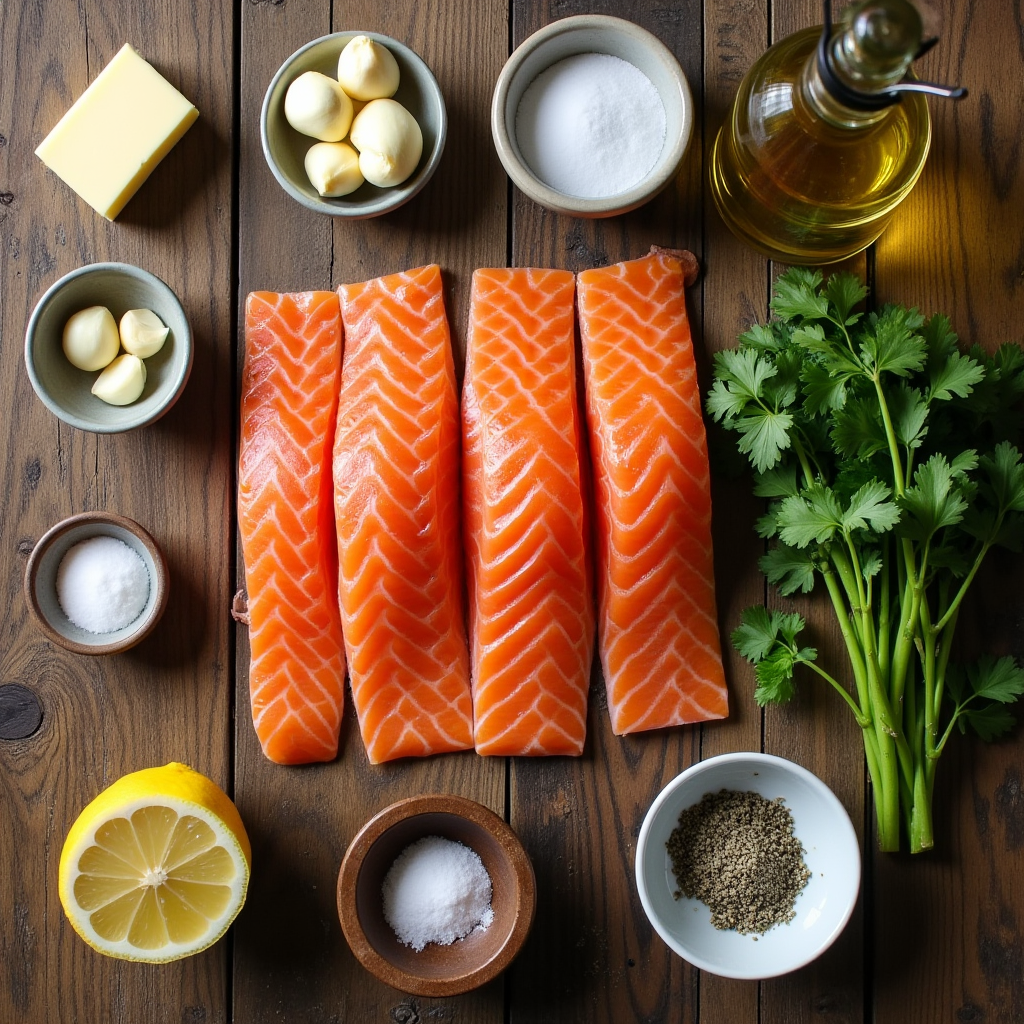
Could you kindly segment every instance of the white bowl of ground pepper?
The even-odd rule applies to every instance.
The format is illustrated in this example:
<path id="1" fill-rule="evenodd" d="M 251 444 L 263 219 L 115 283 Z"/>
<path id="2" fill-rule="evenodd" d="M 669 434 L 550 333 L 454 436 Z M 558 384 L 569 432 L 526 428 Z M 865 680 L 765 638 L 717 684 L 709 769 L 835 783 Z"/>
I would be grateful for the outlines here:
<path id="1" fill-rule="evenodd" d="M 726 754 L 695 764 L 669 783 L 653 803 L 644 820 L 637 845 L 636 876 L 641 903 L 653 927 L 673 951 L 698 968 L 732 979 L 763 979 L 789 973 L 811 962 L 832 944 L 848 922 L 858 897 L 861 867 L 860 844 L 847 812 L 831 790 L 809 771 L 783 758 L 754 752 Z"/>

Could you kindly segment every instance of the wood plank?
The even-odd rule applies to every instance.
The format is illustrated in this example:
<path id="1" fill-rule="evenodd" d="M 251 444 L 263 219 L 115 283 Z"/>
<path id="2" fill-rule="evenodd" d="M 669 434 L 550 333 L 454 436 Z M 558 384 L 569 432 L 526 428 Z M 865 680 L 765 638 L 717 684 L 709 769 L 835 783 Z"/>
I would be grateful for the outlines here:
<path id="1" fill-rule="evenodd" d="M 750 476 L 735 450 L 735 436 L 709 424 L 713 496 L 713 525 L 718 613 L 727 677 L 730 688 L 730 713 L 727 721 L 709 724 L 702 729 L 701 758 L 740 750 L 759 751 L 762 745 L 763 716 L 752 697 L 755 684 L 752 666 L 737 653 L 728 639 L 745 608 L 765 601 L 765 582 L 756 565 L 764 547 L 754 528 L 755 520 L 763 511 L 763 503 L 753 496 Z M 738 335 L 766 316 L 768 276 L 766 261 L 735 238 L 722 221 L 705 186 L 704 195 L 703 350 L 708 354 L 736 346 Z M 706 4 L 704 14 L 705 73 L 704 78 L 705 170 L 717 133 L 730 114 L 733 99 L 742 77 L 769 42 L 765 5 L 755 0 L 736 0 L 725 4 Z M 759 1024 L 759 986 L 755 983 L 722 978 L 707 972 L 699 973 L 700 1024 Z M 710 366 L 704 376 L 704 394 L 708 391 Z"/>
<path id="2" fill-rule="evenodd" d="M 700 729 L 685 728 L 623 738 L 611 734 L 601 670 L 595 666 L 588 720 L 588 738 L 583 757 L 573 760 L 515 759 L 511 768 L 511 821 L 531 853 L 538 876 L 539 907 L 535 928 L 510 978 L 511 1022 L 553 1022 L 694 1021 L 697 1013 L 697 972 L 669 950 L 649 925 L 639 902 L 633 874 L 636 840 L 644 814 L 662 787 L 699 756 Z M 696 118 L 696 133 L 679 175 L 664 193 L 636 212 L 606 220 L 584 220 L 551 214 L 513 190 L 513 265 L 562 267 L 576 271 L 646 254 L 651 244 L 682 246 L 699 253 L 702 233 L 700 120 Z M 652 31 L 675 53 L 688 78 L 699 111 L 703 78 L 699 3 L 688 2 L 668 8 L 648 2 L 590 5 L 563 2 L 553 11 L 518 0 L 513 5 L 514 46 L 551 19 L 579 13 L 608 13 L 630 20 Z M 694 288 L 687 298 L 697 344 L 701 319 L 701 292 Z"/>
<path id="3" fill-rule="evenodd" d="M 231 683 L 225 605 L 230 590 L 228 501 L 231 457 L 229 443 L 231 244 L 232 33 L 229 3 L 194 5 L 174 0 L 154 8 L 62 0 L 45 6 L 7 5 L 3 11 L 2 60 L 16 86 L 0 91 L 0 189 L 5 195 L 0 213 L 0 304 L 5 372 L 0 379 L 7 511 L 0 526 L 6 615 L 0 683 L 19 681 L 38 695 L 44 714 L 40 730 L 27 739 L 0 742 L 0 814 L 7 823 L 0 837 L 0 876 L 7 909 L 0 919 L 4 984 L 0 986 L 0 1020 L 142 1020 L 223 1019 L 227 1012 L 227 946 L 223 943 L 191 959 L 158 969 L 105 958 L 85 946 L 65 920 L 56 892 L 57 864 L 65 834 L 84 804 L 127 771 L 181 759 L 228 786 Z M 33 396 L 20 353 L 27 314 L 46 287 L 81 263 L 121 259 L 155 272 L 177 292 L 189 316 L 197 349 L 192 375 L 180 403 L 159 423 L 128 435 L 96 436 L 65 427 Z M 29 620 L 19 585 L 34 540 L 63 516 L 91 509 L 117 511 L 136 519 L 154 534 L 170 562 L 170 606 L 153 636 L 128 654 L 95 659 L 73 656 L 48 644 Z M 125 41 L 129 41 L 200 108 L 201 117 L 112 225 L 102 220 L 34 157 L 34 148 Z"/>
<path id="4" fill-rule="evenodd" d="M 798 675 L 797 695 L 789 705 L 768 707 L 765 713 L 764 750 L 800 763 L 829 785 L 849 812 L 864 851 L 865 840 L 865 773 L 862 734 L 845 703 L 808 672 Z M 808 1024 L 823 1012 L 836 1022 L 860 1023 L 865 999 L 863 909 L 863 898 L 840 938 L 821 958 L 796 973 L 761 984 L 761 1024 Z M 811 599 L 781 598 L 772 590 L 768 603 L 783 610 L 800 612 L 808 625 L 807 642 L 818 649 L 820 662 L 852 688 L 848 657 L 827 595 L 820 580 Z M 771 39 L 774 43 L 806 28 L 822 24 L 822 9 L 818 0 L 789 0 L 772 5 Z M 863 254 L 824 269 L 828 273 L 846 269 L 866 279 L 866 259 Z M 772 264 L 773 279 L 786 267 Z"/>
<path id="5" fill-rule="evenodd" d="M 898 301 L 947 314 L 963 340 L 992 350 L 1004 341 L 1024 342 L 1020 319 L 1024 289 L 1024 163 L 1020 142 L 1024 119 L 1024 88 L 1019 71 L 1024 44 L 1024 29 L 1007 4 L 982 10 L 946 1 L 935 5 L 942 24 L 942 40 L 917 68 L 923 78 L 966 85 L 970 95 L 958 103 L 932 102 L 933 146 L 921 179 L 877 245 L 876 278 L 879 301 Z M 1024 737 L 1019 727 L 1006 739 L 991 745 L 955 736 L 939 763 L 935 802 L 935 850 L 924 855 L 876 858 L 875 1019 L 879 1024 L 929 1024 L 937 1020 L 1008 1022 L 1024 1019 L 1024 991 L 1019 964 L 1024 934 L 1024 847 L 1021 837 L 1021 760 Z M 958 626 L 957 656 L 969 661 L 984 653 L 1024 655 L 1020 634 L 1021 558 L 996 551 L 973 585 Z"/>
<path id="6" fill-rule="evenodd" d="M 334 286 L 433 262 L 442 264 L 458 364 L 462 361 L 471 269 L 504 264 L 506 257 L 506 190 L 490 141 L 487 118 L 490 90 L 507 55 L 507 6 L 496 1 L 448 3 L 436 11 L 408 0 L 382 6 L 364 2 L 338 4 L 334 11 L 310 0 L 283 4 L 243 4 L 240 173 L 239 310 L 250 289 L 301 290 Z M 358 1021 L 374 1019 L 460 1019 L 495 1023 L 503 1019 L 503 983 L 500 979 L 476 992 L 444 1001 L 411 998 L 378 983 L 356 962 L 342 936 L 335 907 L 335 879 L 348 842 L 367 819 L 394 800 L 417 793 L 450 792 L 474 798 L 503 814 L 505 810 L 505 764 L 468 753 L 371 767 L 365 758 L 349 696 L 338 761 L 331 764 L 291 769 L 273 765 L 263 757 L 251 724 L 247 684 L 248 648 L 244 630 L 238 630 L 236 796 L 254 839 L 254 862 L 261 865 L 235 932 L 233 1013 L 239 1021 L 277 1020 L 283 1011 L 297 1019 Z M 446 151 L 435 178 L 410 204 L 378 220 L 346 224 L 305 211 L 281 190 L 264 163 L 259 144 L 258 116 L 265 88 L 282 60 L 311 38 L 348 27 L 388 34 L 412 47 L 430 65 L 444 93 L 451 123 Z M 243 359 L 239 336 L 238 370 Z"/>

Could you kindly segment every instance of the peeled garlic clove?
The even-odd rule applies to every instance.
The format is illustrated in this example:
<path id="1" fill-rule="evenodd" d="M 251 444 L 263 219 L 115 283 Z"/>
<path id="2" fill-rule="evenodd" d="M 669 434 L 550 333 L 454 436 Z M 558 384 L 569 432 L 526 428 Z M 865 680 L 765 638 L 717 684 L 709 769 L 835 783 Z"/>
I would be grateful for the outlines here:
<path id="1" fill-rule="evenodd" d="M 323 141 L 340 141 L 348 133 L 353 117 L 352 102 L 338 82 L 318 72 L 309 71 L 302 74 L 291 83 L 285 96 L 284 109 L 286 120 L 295 130 Z"/>
<path id="2" fill-rule="evenodd" d="M 384 98 L 370 101 L 354 120 L 351 128 L 350 141 L 360 153 L 359 162 L 360 169 L 366 180 L 377 186 L 386 187 L 397 185 L 406 180 L 416 168 L 422 153 L 422 134 L 417 122 L 402 105 L 391 99 Z"/>
<path id="3" fill-rule="evenodd" d="M 388 49 L 363 34 L 353 38 L 344 48 L 339 56 L 338 69 L 338 80 L 344 90 L 352 99 L 365 101 L 393 96 L 399 85 L 400 72 L 395 58 Z"/>
<path id="4" fill-rule="evenodd" d="M 356 190 L 363 184 L 364 178 L 359 168 L 359 155 L 349 144 L 341 143 L 319 142 L 310 147 L 305 156 L 304 163 L 307 176 L 322 197 L 338 197 L 346 195 Z"/>
<path id="5" fill-rule="evenodd" d="M 138 356 L 130 354 L 122 354 L 112 361 L 96 379 L 91 390 L 94 395 L 110 405 L 121 406 L 131 404 L 141 396 L 146 382 L 147 374 L 145 364 Z"/>
<path id="6" fill-rule="evenodd" d="M 119 326 L 120 339 L 125 351 L 142 359 L 149 358 L 161 349 L 170 331 L 154 312 L 148 309 L 135 309 L 127 311 L 122 317 Z"/>
<path id="7" fill-rule="evenodd" d="M 102 306 L 92 306 L 75 313 L 66 323 L 63 331 L 62 342 L 63 351 L 70 362 L 79 369 L 90 371 L 99 370 L 106 366 L 116 357 L 120 346 L 117 325 L 109 310 Z"/>

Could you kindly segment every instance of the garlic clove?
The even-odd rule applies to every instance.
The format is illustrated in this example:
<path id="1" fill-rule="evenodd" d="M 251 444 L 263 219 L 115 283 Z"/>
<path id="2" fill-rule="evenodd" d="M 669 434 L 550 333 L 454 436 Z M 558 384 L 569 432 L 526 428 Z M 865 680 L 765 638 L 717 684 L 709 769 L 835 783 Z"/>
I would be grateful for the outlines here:
<path id="1" fill-rule="evenodd" d="M 353 121 L 350 136 L 351 143 L 360 152 L 359 167 L 366 180 L 379 187 L 391 187 L 404 181 L 414 172 L 422 153 L 422 133 L 416 120 L 402 105 L 391 99 L 384 98 L 370 101 Z"/>
<path id="2" fill-rule="evenodd" d="M 130 354 L 122 354 L 115 359 L 100 373 L 92 387 L 92 393 L 106 403 L 117 406 L 125 406 L 137 400 L 142 394 L 147 378 L 146 366 L 138 356 Z"/>
<path id="3" fill-rule="evenodd" d="M 357 35 L 346 45 L 339 56 L 337 81 L 352 99 L 364 101 L 393 96 L 399 86 L 400 72 L 396 59 L 388 49 L 365 35 Z"/>
<path id="4" fill-rule="evenodd" d="M 62 337 L 63 351 L 70 362 L 79 369 L 90 371 L 99 370 L 106 366 L 117 356 L 120 344 L 116 322 L 108 309 L 97 305 L 82 310 L 74 314 L 65 325 Z"/>
<path id="5" fill-rule="evenodd" d="M 317 142 L 305 154 L 304 163 L 306 173 L 311 183 L 323 197 L 338 197 L 350 194 L 363 184 L 364 178 L 359 168 L 359 154 L 349 145 L 344 143 Z"/>
<path id="6" fill-rule="evenodd" d="M 348 132 L 353 118 L 352 101 L 336 80 L 317 72 L 310 71 L 302 74 L 289 85 L 284 102 L 284 112 L 287 121 L 296 131 L 323 141 L 340 141 Z"/>
<path id="7" fill-rule="evenodd" d="M 151 309 L 135 309 L 127 311 L 122 317 L 119 326 L 121 344 L 128 353 L 143 359 L 153 356 L 162 348 L 170 330 Z"/>

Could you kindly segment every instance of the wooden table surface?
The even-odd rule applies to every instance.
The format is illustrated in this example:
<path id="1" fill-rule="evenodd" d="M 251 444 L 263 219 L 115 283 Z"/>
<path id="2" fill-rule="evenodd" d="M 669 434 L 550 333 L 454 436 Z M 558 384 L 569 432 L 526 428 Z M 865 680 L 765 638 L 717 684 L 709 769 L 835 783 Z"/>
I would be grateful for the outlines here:
<path id="1" fill-rule="evenodd" d="M 815 1020 L 909 1024 L 1024 1022 L 1024 730 L 990 747 L 958 739 L 942 762 L 936 802 L 937 849 L 919 857 L 874 854 L 860 738 L 849 711 L 807 679 L 791 707 L 758 712 L 748 665 L 728 653 L 732 713 L 727 722 L 618 739 L 610 735 L 600 678 L 594 680 L 587 747 L 581 759 L 481 759 L 472 753 L 370 767 L 349 705 L 337 762 L 298 769 L 273 765 L 262 756 L 248 713 L 246 633 L 228 615 L 241 574 L 234 506 L 241 312 L 247 291 L 327 288 L 435 261 L 443 267 L 460 368 L 473 268 L 511 264 L 582 269 L 645 253 L 652 242 L 692 248 L 706 269 L 688 298 L 706 387 L 709 357 L 765 312 L 774 267 L 733 240 L 714 213 L 704 185 L 705 156 L 742 74 L 770 42 L 822 18 L 816 0 L 549 0 L 350 0 L 216 0 L 131 4 L 108 0 L 0 1 L 0 262 L 2 485 L 0 684 L 21 683 L 39 698 L 43 723 L 28 739 L 0 740 L 0 1022 L 344 1022 L 800 1024 Z M 632 876 L 641 817 L 662 786 L 693 761 L 730 750 L 766 750 L 804 763 L 834 789 L 851 814 L 866 849 L 862 901 L 841 939 L 814 966 L 758 985 L 701 974 L 670 952 L 645 921 Z M 989 347 L 1024 339 L 1024 29 L 1019 1 L 934 2 L 945 21 L 942 43 L 921 62 L 920 75 L 970 87 L 963 103 L 934 103 L 934 146 L 921 182 L 878 244 L 851 264 L 868 275 L 875 302 L 897 300 L 948 313 L 962 337 Z M 652 30 L 678 55 L 697 101 L 696 133 L 678 180 L 653 203 L 629 215 L 595 223 L 548 214 L 511 188 L 490 143 L 490 91 L 511 48 L 550 19 L 591 11 L 620 14 Z M 425 792 L 463 793 L 503 813 L 521 837 L 537 869 L 537 921 L 521 957 L 505 975 L 475 993 L 443 1001 L 412 998 L 378 984 L 350 955 L 335 913 L 335 878 L 347 844 L 367 817 L 401 796 Z M 232 792 L 254 844 L 249 900 L 227 938 L 197 957 L 158 968 L 98 956 L 71 931 L 56 896 L 57 863 L 66 831 L 85 803 L 126 771 L 182 759 Z M 438 175 L 412 203 L 380 220 L 349 224 L 307 213 L 277 186 L 262 158 L 257 120 L 264 92 L 280 61 L 308 40 L 341 27 L 386 32 L 416 49 L 433 69 L 448 101 L 451 133 Z M 183 400 L 158 424 L 128 435 L 98 436 L 65 427 L 33 395 L 21 351 L 28 313 L 47 286 L 76 266 L 112 258 L 154 270 L 181 296 L 195 332 L 196 360 Z M 156 536 L 170 561 L 171 603 L 156 633 L 132 652 L 95 661 L 56 649 L 32 625 L 20 587 L 34 541 L 61 517 L 98 508 L 133 516 Z M 36 145 L 126 40 L 197 104 L 202 116 L 112 225 L 102 220 L 33 156 Z M 748 482 L 715 478 L 714 501 L 719 618 L 727 634 L 746 605 L 766 599 Z M 1021 561 L 1001 558 L 989 566 L 962 618 L 965 648 L 1023 655 Z M 805 605 L 826 660 L 840 650 L 820 604 Z"/>

